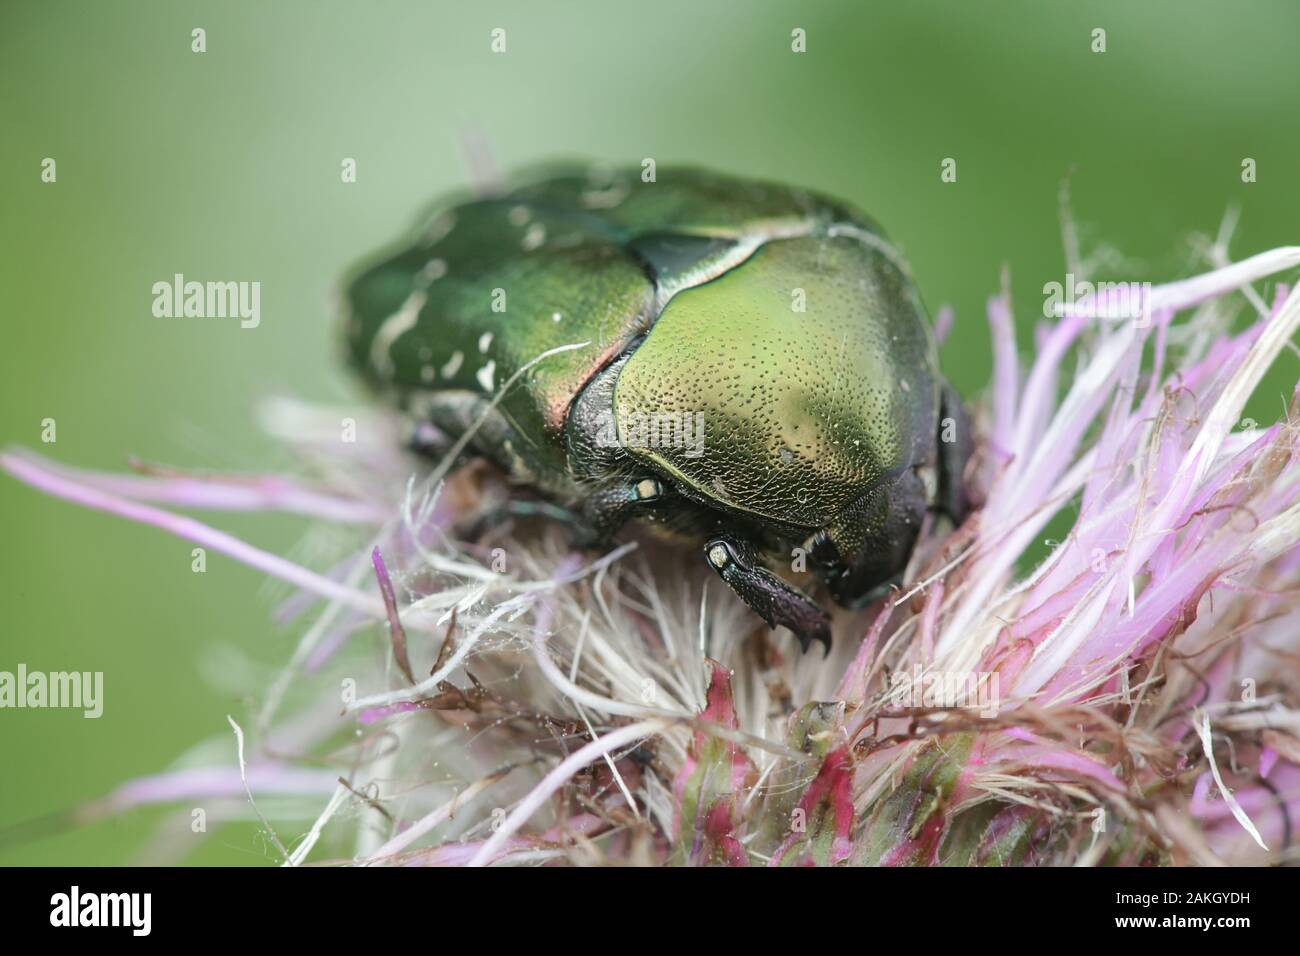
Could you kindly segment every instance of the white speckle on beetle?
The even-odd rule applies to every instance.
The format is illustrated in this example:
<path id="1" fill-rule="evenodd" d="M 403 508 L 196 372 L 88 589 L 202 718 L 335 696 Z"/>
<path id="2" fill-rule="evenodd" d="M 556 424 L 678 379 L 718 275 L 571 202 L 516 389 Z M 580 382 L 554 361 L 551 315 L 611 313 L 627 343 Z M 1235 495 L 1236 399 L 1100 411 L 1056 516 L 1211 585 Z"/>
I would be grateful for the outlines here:
<path id="1" fill-rule="evenodd" d="M 479 352 L 485 354 L 490 346 L 493 338 L 493 333 L 489 331 L 482 334 L 478 341 L 478 346 Z"/>
<path id="2" fill-rule="evenodd" d="M 436 374 L 435 367 L 431 364 L 424 364 L 421 369 L 421 380 L 426 383 L 434 381 Z"/>
<path id="3" fill-rule="evenodd" d="M 715 568 L 723 568 L 729 563 L 730 559 L 729 555 L 725 547 L 721 545 L 714 545 L 708 552 L 708 559 Z"/>
<path id="4" fill-rule="evenodd" d="M 516 205 L 511 208 L 508 213 L 509 222 L 516 227 L 521 227 L 527 224 L 530 219 L 532 214 L 530 209 L 524 205 Z"/>
<path id="5" fill-rule="evenodd" d="M 415 326 L 420 311 L 426 300 L 426 294 L 419 289 L 410 294 L 399 309 L 385 320 L 377 331 L 371 343 L 370 359 L 375 368 L 386 375 L 391 370 L 393 365 L 391 352 L 396 340 L 403 334 Z"/>
<path id="6" fill-rule="evenodd" d="M 422 346 L 418 351 L 419 359 L 423 362 L 428 362 L 432 356 L 432 348 L 429 346 Z"/>
<path id="7" fill-rule="evenodd" d="M 546 236 L 546 231 L 544 226 L 540 223 L 533 223 L 526 231 L 522 240 L 521 246 L 526 251 L 532 251 L 538 248 L 545 242 Z"/>
<path id="8" fill-rule="evenodd" d="M 490 359 L 485 365 L 476 372 L 476 378 L 485 391 L 492 392 L 494 388 L 495 362 Z"/>
<path id="9" fill-rule="evenodd" d="M 906 379 L 900 379 L 900 385 L 901 389 L 905 392 L 910 392 L 910 385 Z"/>
<path id="10" fill-rule="evenodd" d="M 552 315 L 552 321 L 557 323 L 561 321 L 563 316 L 560 312 L 554 312 Z"/>
<path id="11" fill-rule="evenodd" d="M 446 275 L 448 269 L 446 261 L 440 258 L 433 258 L 416 274 L 416 280 L 419 285 L 426 286 Z"/>
<path id="12" fill-rule="evenodd" d="M 621 183 L 615 183 L 606 188 L 593 188 L 584 191 L 581 196 L 581 201 L 586 208 L 597 209 L 612 209 L 621 204 L 627 196 L 629 191 L 626 185 Z"/>
<path id="13" fill-rule="evenodd" d="M 464 357 L 462 352 L 458 350 L 452 354 L 450 358 L 444 365 L 442 369 L 442 374 L 444 378 L 451 378 L 458 372 L 463 362 Z"/>

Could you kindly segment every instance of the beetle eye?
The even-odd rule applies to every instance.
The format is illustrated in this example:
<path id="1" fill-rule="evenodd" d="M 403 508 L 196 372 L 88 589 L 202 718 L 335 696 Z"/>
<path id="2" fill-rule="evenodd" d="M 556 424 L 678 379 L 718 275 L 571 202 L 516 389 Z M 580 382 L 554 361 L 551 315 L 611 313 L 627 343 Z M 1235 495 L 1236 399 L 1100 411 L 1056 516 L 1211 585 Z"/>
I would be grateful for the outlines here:
<path id="1" fill-rule="evenodd" d="M 646 478 L 639 481 L 634 488 L 637 499 L 643 501 L 658 498 L 662 493 L 662 489 L 658 481 L 652 478 Z"/>

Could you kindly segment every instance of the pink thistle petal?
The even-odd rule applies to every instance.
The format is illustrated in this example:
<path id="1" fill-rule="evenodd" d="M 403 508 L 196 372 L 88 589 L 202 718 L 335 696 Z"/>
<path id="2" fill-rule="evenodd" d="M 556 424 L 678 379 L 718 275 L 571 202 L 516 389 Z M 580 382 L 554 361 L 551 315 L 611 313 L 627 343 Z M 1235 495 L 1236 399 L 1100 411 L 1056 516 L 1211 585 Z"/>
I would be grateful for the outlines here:
<path id="1" fill-rule="evenodd" d="M 374 599 L 278 556 L 266 552 L 196 520 L 124 499 L 81 484 L 45 469 L 21 456 L 0 452 L 0 467 L 15 477 L 46 493 L 92 508 L 155 527 L 228 555 L 250 566 L 302 588 L 378 617 L 382 615 L 382 605 Z"/>
<path id="2" fill-rule="evenodd" d="M 830 752 L 823 760 L 816 776 L 803 793 L 798 805 L 806 833 L 791 832 L 772 859 L 772 865 L 834 864 L 849 858 L 854 848 L 851 838 L 855 814 L 852 797 L 853 763 L 850 746 L 843 746 Z"/>
<path id="3" fill-rule="evenodd" d="M 718 736 L 697 725 L 691 745 L 673 787 L 676 798 L 678 842 L 685 847 L 688 841 L 687 862 L 693 865 L 723 861 L 731 865 L 746 865 L 747 857 L 733 835 L 738 823 L 738 799 L 755 772 L 752 762 L 732 739 Z M 738 729 L 729 671 L 715 661 L 709 661 L 710 675 L 706 706 L 700 716 L 700 721 L 729 730 Z"/>

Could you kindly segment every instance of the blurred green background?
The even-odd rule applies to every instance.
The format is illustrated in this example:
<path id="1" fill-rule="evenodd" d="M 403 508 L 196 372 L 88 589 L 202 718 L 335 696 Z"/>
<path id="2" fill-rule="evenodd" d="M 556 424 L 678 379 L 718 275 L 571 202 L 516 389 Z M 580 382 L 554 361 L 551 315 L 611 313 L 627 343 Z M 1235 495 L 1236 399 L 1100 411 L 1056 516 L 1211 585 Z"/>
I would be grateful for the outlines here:
<path id="1" fill-rule="evenodd" d="M 1064 278 L 1057 191 L 1067 175 L 1085 243 L 1102 239 L 1131 258 L 1121 278 L 1168 279 L 1194 267 L 1192 235 L 1214 231 L 1230 203 L 1242 208 L 1235 256 L 1300 241 L 1300 58 L 1300 7 L 1293 0 L 1118 2 L 611 2 L 76 2 L 5 2 L 0 5 L 0 322 L 0 442 L 34 447 L 67 463 L 120 470 L 129 455 L 185 467 L 257 470 L 282 459 L 254 426 L 253 403 L 274 392 L 339 402 L 358 398 L 337 362 L 327 300 L 336 276 L 355 258 L 396 237 L 435 194 L 467 183 L 461 137 L 482 136 L 505 168 L 562 154 L 626 163 L 689 161 L 816 188 L 855 202 L 881 220 L 910 259 L 930 307 L 953 304 L 958 321 L 943 355 L 949 377 L 968 395 L 984 387 L 990 363 L 983 304 L 1008 264 L 1026 345 L 1046 282 Z M 206 575 L 190 573 L 190 543 L 49 498 L 0 475 L 0 670 L 104 670 L 106 709 L 99 721 L 66 711 L 0 711 L 0 829 L 99 796 L 126 779 L 159 770 L 198 739 L 221 733 L 258 690 L 209 663 L 214 648 L 237 648 L 267 668 L 286 659 L 298 632 L 270 624 L 273 595 L 259 575 L 211 553 Z M 144 812 L 0 849 L 0 863 L 115 863 L 136 860 L 160 815 Z M 151 285 L 174 275 L 262 282 L 262 325 L 244 331 L 232 320 L 158 320 L 151 315 Z M 276 552 L 292 552 L 305 531 L 299 520 L 216 515 L 214 522 Z M 271 858 L 251 825 L 224 829 L 190 862 L 265 863 Z M 1300 363 L 1288 355 L 1251 413 L 1273 421 Z M 40 445 L 40 421 L 57 419 L 57 445 Z M 340 183 L 342 158 L 358 160 L 358 182 Z M 958 160 L 958 182 L 940 183 L 942 158 Z M 507 29 L 507 53 L 489 52 L 492 28 Z M 807 30 L 807 53 L 790 52 L 792 28 Z M 1258 182 L 1241 183 L 1242 158 L 1257 160 Z M 40 182 L 43 158 L 57 160 L 57 184 Z M 207 30 L 207 53 L 191 53 L 192 28 Z M 1106 53 L 1092 53 L 1092 30 L 1106 29 Z"/>

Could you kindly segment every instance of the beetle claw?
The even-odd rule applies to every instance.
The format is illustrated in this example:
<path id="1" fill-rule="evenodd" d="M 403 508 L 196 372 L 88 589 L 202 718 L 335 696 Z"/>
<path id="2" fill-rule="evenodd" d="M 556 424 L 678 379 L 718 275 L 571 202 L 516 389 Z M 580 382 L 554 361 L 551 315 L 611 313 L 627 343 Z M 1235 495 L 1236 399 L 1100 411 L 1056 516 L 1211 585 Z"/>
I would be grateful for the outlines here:
<path id="1" fill-rule="evenodd" d="M 831 635 L 828 621 L 818 622 L 811 632 L 801 631 L 794 631 L 800 644 L 802 653 L 806 654 L 814 641 L 820 642 L 823 646 L 823 660 L 828 656 L 832 645 Z"/>

